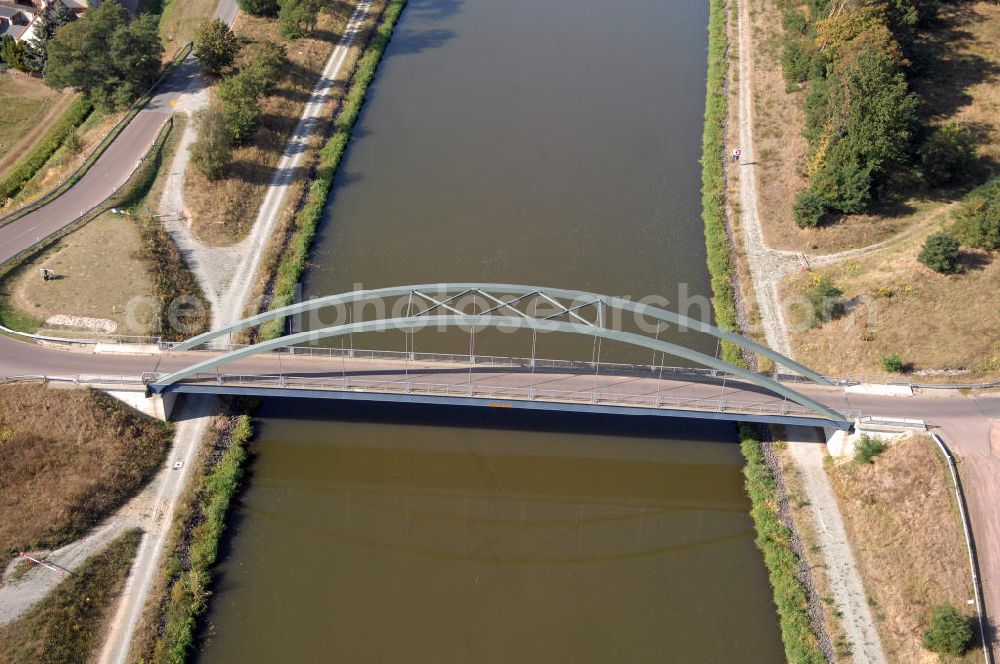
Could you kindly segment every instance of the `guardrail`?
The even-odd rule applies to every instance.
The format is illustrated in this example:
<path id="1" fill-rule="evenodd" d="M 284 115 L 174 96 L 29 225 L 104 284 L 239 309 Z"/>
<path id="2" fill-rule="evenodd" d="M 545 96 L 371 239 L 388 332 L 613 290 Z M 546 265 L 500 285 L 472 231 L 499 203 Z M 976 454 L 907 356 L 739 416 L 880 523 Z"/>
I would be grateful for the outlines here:
<path id="1" fill-rule="evenodd" d="M 181 48 L 161 75 L 150 87 L 129 109 L 123 117 L 106 135 L 79 167 L 56 187 L 39 198 L 0 218 L 0 227 L 10 223 L 47 205 L 71 188 L 84 176 L 125 128 L 154 96 L 153 92 L 176 68 L 192 52 L 193 44 L 189 42 Z"/>
<path id="2" fill-rule="evenodd" d="M 985 664 L 994 664 L 992 649 L 987 641 L 986 618 L 985 604 L 982 595 L 981 581 L 978 564 L 967 507 L 954 456 L 941 437 L 933 432 L 931 436 L 938 446 L 948 465 L 954 485 L 956 499 L 959 509 L 965 537 L 970 565 L 980 633 Z"/>

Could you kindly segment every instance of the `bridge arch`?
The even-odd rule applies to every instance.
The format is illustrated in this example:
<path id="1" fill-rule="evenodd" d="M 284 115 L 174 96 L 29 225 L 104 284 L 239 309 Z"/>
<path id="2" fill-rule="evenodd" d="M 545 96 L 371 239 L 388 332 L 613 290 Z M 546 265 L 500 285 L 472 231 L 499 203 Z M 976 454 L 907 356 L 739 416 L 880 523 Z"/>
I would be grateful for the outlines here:
<path id="1" fill-rule="evenodd" d="M 450 307 L 450 303 L 466 295 L 480 296 L 495 305 L 490 309 L 476 316 L 478 320 L 494 311 L 508 310 L 519 318 L 534 318 L 530 314 L 517 308 L 518 303 L 530 297 L 544 298 L 563 313 L 587 324 L 575 311 L 587 305 L 599 305 L 604 308 L 625 311 L 683 328 L 701 332 L 759 354 L 821 385 L 833 385 L 831 381 L 817 372 L 763 345 L 705 322 L 652 305 L 619 297 L 603 295 L 585 291 L 512 284 L 466 283 L 436 283 L 360 290 L 312 299 L 258 314 L 191 338 L 175 346 L 175 350 L 182 351 L 190 350 L 227 335 L 272 321 L 329 307 L 379 300 L 395 297 L 415 297 L 430 304 L 427 312 L 439 309 L 460 315 L 470 315 Z M 503 296 L 513 296 L 513 300 L 504 300 Z"/>
<path id="2" fill-rule="evenodd" d="M 378 297 L 405 295 L 417 288 L 420 295 L 438 303 L 431 308 L 451 309 L 454 314 L 401 316 L 343 324 L 291 334 L 227 352 L 161 377 L 149 386 L 155 391 L 166 391 L 175 383 L 246 357 L 290 346 L 359 333 L 394 330 L 408 331 L 428 326 L 487 326 L 552 331 L 616 341 L 665 353 L 737 376 L 755 385 L 780 395 L 814 412 L 821 417 L 841 426 L 846 422 L 844 415 L 811 398 L 768 377 L 674 343 L 597 325 L 579 316 L 581 323 L 529 316 L 518 310 L 519 316 L 502 316 L 489 313 L 465 314 L 434 298 L 430 298 L 417 287 L 402 287 L 332 296 L 294 305 L 246 319 L 235 324 L 196 337 L 178 346 L 177 350 L 186 350 L 233 331 L 302 311 L 372 298 L 361 293 L 378 293 Z M 597 296 L 595 303 L 607 301 L 631 311 L 654 310 L 653 318 L 669 320 L 693 329 L 712 328 L 718 338 L 729 340 L 734 336 L 744 348 L 761 349 L 762 354 L 793 368 L 802 366 L 754 342 L 674 313 L 622 299 Z M 804 372 L 817 383 L 830 384 L 821 376 L 803 367 Z M 498 304 L 491 311 L 514 306 L 495 297 Z M 591 295 L 576 291 L 559 291 L 577 297 Z M 531 287 L 514 287 L 526 290 L 525 295 L 540 291 Z M 564 313 L 572 314 L 573 310 L 563 306 Z"/>

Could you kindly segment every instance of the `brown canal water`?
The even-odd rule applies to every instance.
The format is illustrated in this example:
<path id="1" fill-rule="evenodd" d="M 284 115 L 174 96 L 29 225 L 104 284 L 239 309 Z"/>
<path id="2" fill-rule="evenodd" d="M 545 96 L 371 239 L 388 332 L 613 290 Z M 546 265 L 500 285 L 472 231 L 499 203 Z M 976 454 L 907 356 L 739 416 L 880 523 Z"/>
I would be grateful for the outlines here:
<path id="1" fill-rule="evenodd" d="M 209 664 L 260 662 L 473 662 L 477 663 L 776 662 L 783 660 L 774 608 L 761 557 L 755 547 L 732 424 L 419 407 L 270 401 L 264 404 L 248 482 L 233 515 L 197 661 Z M 671 301 L 710 294 L 699 210 L 699 159 L 706 59 L 707 2 L 696 0 L 410 0 L 380 68 L 337 181 L 304 290 L 308 297 L 379 286 L 446 281 L 527 283 L 641 297 L 656 293 Z M 590 356 L 590 342 L 540 338 L 539 356 Z M 485 335 L 479 352 L 524 355 L 531 339 Z M 465 352 L 452 334 L 422 338 L 415 350 Z M 355 341 L 355 345 L 404 349 L 400 337 Z M 648 354 L 608 348 L 608 358 L 649 362 Z M 710 354 L 715 344 L 687 337 L 682 341 Z"/>

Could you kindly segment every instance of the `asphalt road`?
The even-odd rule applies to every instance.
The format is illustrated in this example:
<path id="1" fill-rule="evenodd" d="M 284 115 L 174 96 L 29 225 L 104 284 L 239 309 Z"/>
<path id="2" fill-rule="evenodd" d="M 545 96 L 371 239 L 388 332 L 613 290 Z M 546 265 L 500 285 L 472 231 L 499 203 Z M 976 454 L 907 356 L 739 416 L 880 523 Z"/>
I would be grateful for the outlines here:
<path id="1" fill-rule="evenodd" d="M 40 240 L 61 230 L 76 220 L 80 215 L 106 200 L 123 184 L 152 145 L 161 128 L 173 112 L 173 104 L 190 86 L 192 79 L 200 75 L 200 68 L 194 56 L 188 56 L 159 87 L 152 100 L 140 111 L 78 182 L 56 199 L 39 209 L 0 227 L 0 262 L 6 261 Z M 235 0 L 221 0 L 214 15 L 231 25 L 239 12 Z"/>

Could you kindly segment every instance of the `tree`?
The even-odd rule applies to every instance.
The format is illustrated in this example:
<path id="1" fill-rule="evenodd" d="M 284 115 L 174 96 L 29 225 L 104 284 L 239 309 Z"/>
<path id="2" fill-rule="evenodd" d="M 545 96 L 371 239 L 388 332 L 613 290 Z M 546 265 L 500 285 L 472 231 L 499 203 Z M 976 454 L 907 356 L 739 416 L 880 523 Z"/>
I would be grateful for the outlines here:
<path id="1" fill-rule="evenodd" d="M 287 63 L 287 55 L 285 47 L 281 44 L 270 42 L 265 42 L 257 46 L 244 68 L 249 71 L 251 76 L 256 77 L 261 93 L 269 91 L 281 75 Z"/>
<path id="2" fill-rule="evenodd" d="M 278 0 L 237 0 L 237 4 L 241 10 L 249 14 L 260 16 L 273 16 L 277 14 L 279 10 L 279 5 Z"/>
<path id="3" fill-rule="evenodd" d="M 931 269 L 943 273 L 953 273 L 961 271 L 961 265 L 958 261 L 960 246 L 959 241 L 946 233 L 936 233 L 927 238 L 918 256 L 920 262 Z"/>
<path id="4" fill-rule="evenodd" d="M 25 60 L 26 53 L 26 49 L 23 43 L 15 41 L 12 37 L 5 35 L 2 40 L 2 60 L 11 67 L 20 71 L 29 71 L 28 66 Z"/>
<path id="5" fill-rule="evenodd" d="M 25 63 L 29 70 L 35 72 L 43 72 L 47 62 L 47 44 L 55 36 L 57 29 L 76 20 L 76 15 L 71 12 L 61 0 L 53 0 L 41 11 L 36 19 L 36 26 L 34 30 L 34 37 L 28 44 L 25 50 Z"/>
<path id="6" fill-rule="evenodd" d="M 849 62 L 843 76 L 838 103 L 842 108 L 846 147 L 870 173 L 874 178 L 883 173 L 892 164 L 905 162 L 909 154 L 914 129 L 917 125 L 917 98 L 908 88 L 905 78 L 891 57 L 873 50 L 865 49 Z"/>
<path id="7" fill-rule="evenodd" d="M 921 146 L 919 152 L 922 173 L 927 184 L 933 187 L 965 182 L 973 176 L 976 168 L 976 158 L 975 154 L 976 138 L 969 128 L 952 123 L 948 123 L 935 128 Z"/>
<path id="8" fill-rule="evenodd" d="M 284 39 L 296 39 L 307 36 L 315 29 L 318 19 L 318 14 L 322 6 L 321 0 L 279 0 L 280 7 L 279 16 L 279 32 Z"/>
<path id="9" fill-rule="evenodd" d="M 1000 176 L 995 176 L 985 184 L 969 193 L 953 215 L 954 223 L 953 231 L 965 245 L 991 251 L 1000 250 Z"/>
<path id="10" fill-rule="evenodd" d="M 826 213 L 822 198 L 810 189 L 808 189 L 799 193 L 796 197 L 793 207 L 793 217 L 797 225 L 804 228 L 807 227 L 813 228 L 818 226 Z"/>
<path id="11" fill-rule="evenodd" d="M 223 80 L 218 89 L 218 93 L 222 106 L 222 111 L 228 130 L 235 144 L 239 144 L 246 140 L 252 132 L 260 117 L 261 112 L 258 102 L 258 98 L 263 91 L 265 83 L 257 73 L 248 69 L 241 69 L 238 73 Z"/>
<path id="12" fill-rule="evenodd" d="M 925 648 L 940 655 L 948 655 L 961 656 L 966 652 L 971 642 L 973 632 L 968 620 L 952 605 L 940 605 L 933 608 L 929 627 L 923 634 L 922 644 Z"/>
<path id="13" fill-rule="evenodd" d="M 219 178 L 231 162 L 233 149 L 232 138 L 223 113 L 217 104 L 212 104 L 206 109 L 198 113 L 196 120 L 198 132 L 198 139 L 191 147 L 191 161 L 201 174 L 212 180 Z"/>
<path id="14" fill-rule="evenodd" d="M 78 20 L 63 26 L 48 43 L 48 62 L 46 68 L 46 83 L 53 88 L 75 87 L 83 91 L 96 103 L 106 108 L 119 109 L 126 107 L 154 82 L 160 70 L 163 49 L 159 38 L 157 18 L 145 13 L 129 24 L 127 11 L 116 2 L 105 2 L 86 13 Z"/>
<path id="15" fill-rule="evenodd" d="M 810 188 L 819 198 L 827 209 L 835 210 L 850 214 L 856 214 L 864 211 L 870 201 L 871 178 L 870 169 L 862 165 L 858 157 L 850 152 L 848 145 L 840 141 L 830 149 L 821 169 L 814 177 Z"/>
<path id="16" fill-rule="evenodd" d="M 203 21 L 196 32 L 194 40 L 194 51 L 199 60 L 208 71 L 214 74 L 218 74 L 225 68 L 232 64 L 240 48 L 238 40 L 236 36 L 225 22 L 219 19 Z"/>

